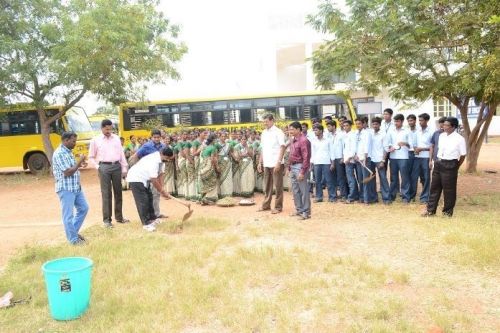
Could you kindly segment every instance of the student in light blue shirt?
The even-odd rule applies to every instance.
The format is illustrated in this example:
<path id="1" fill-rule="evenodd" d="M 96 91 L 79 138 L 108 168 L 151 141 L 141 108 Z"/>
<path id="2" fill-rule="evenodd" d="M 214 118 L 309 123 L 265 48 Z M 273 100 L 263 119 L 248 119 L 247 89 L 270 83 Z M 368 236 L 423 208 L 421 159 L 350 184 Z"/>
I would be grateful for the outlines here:
<path id="1" fill-rule="evenodd" d="M 355 201 L 359 200 L 359 189 L 358 184 L 356 178 L 356 162 L 354 158 L 356 153 L 357 132 L 351 131 L 352 125 L 352 121 L 346 119 L 343 123 L 343 128 L 346 133 L 344 138 L 343 157 L 344 161 L 348 185 L 348 196 L 345 202 L 348 204 L 352 203 Z"/>
<path id="2" fill-rule="evenodd" d="M 343 201 L 347 199 L 348 191 L 348 187 L 345 166 L 343 158 L 343 149 L 344 145 L 345 133 L 339 129 L 337 130 L 336 126 L 337 126 L 336 122 L 332 121 L 327 123 L 327 128 L 331 138 L 333 142 L 333 153 L 334 163 L 333 176 L 339 189 L 340 193 L 340 200 Z"/>
<path id="3" fill-rule="evenodd" d="M 430 170 L 429 165 L 430 155 L 431 139 L 433 134 L 428 126 L 428 122 L 430 118 L 429 114 L 425 113 L 419 114 L 419 123 L 421 128 L 417 132 L 417 141 L 414 148 L 415 154 L 415 158 L 411 175 L 411 190 L 410 197 L 412 198 L 416 197 L 418 178 L 423 179 L 422 190 L 420 197 L 420 203 L 427 203 L 429 198 L 430 184 Z"/>
<path id="4" fill-rule="evenodd" d="M 354 159 L 356 162 L 356 173 L 357 181 L 359 185 L 360 197 L 360 203 L 371 203 L 368 197 L 368 191 L 366 191 L 366 185 L 373 186 L 373 183 L 369 184 L 364 184 L 362 180 L 370 176 L 370 174 L 364 166 L 370 167 L 370 162 L 369 155 L 371 143 L 371 136 L 369 131 L 366 127 L 367 119 L 359 118 L 355 120 L 357 130 L 356 133 L 355 154 Z"/>
<path id="5" fill-rule="evenodd" d="M 410 143 L 411 147 L 409 150 L 409 154 L 408 165 L 409 173 L 411 176 L 412 172 L 415 158 L 414 146 L 416 146 L 417 142 L 417 132 L 418 130 L 416 124 L 417 119 L 415 115 L 413 114 L 409 114 L 406 119 L 408 124 L 408 128 L 410 139 Z M 414 200 L 414 196 L 411 194 L 417 190 L 412 187 L 413 186 L 411 181 L 410 184 L 410 200 Z"/>
<path id="6" fill-rule="evenodd" d="M 314 128 L 316 139 L 311 142 L 311 146 L 312 150 L 311 155 L 311 162 L 314 166 L 314 173 L 316 189 L 316 197 L 314 202 L 323 202 L 323 179 L 325 180 L 328 191 L 328 202 L 336 202 L 336 185 L 333 178 L 332 170 L 334 166 L 333 141 L 325 138 L 323 134 L 324 131 L 323 126 L 318 124 Z"/>
<path id="7" fill-rule="evenodd" d="M 387 158 L 387 153 L 385 148 L 388 135 L 381 128 L 382 118 L 376 117 L 371 120 L 372 133 L 371 131 L 372 141 L 370 155 L 372 167 L 373 169 L 377 170 L 379 176 L 380 188 L 383 203 L 387 205 L 391 203 L 390 189 L 387 177 L 387 169 L 388 165 Z M 376 190 L 376 183 L 374 188 L 369 189 L 369 200 L 375 201 L 378 197 Z"/>
<path id="8" fill-rule="evenodd" d="M 386 145 L 386 150 L 390 155 L 390 171 L 391 179 L 390 184 L 391 200 L 394 201 L 398 192 L 398 185 L 399 177 L 401 177 L 401 194 L 403 203 L 408 204 L 410 200 L 410 176 L 408 166 L 409 150 L 411 146 L 409 131 L 403 128 L 404 116 L 401 114 L 397 114 L 394 118 L 395 129 L 388 132 L 388 139 Z"/>

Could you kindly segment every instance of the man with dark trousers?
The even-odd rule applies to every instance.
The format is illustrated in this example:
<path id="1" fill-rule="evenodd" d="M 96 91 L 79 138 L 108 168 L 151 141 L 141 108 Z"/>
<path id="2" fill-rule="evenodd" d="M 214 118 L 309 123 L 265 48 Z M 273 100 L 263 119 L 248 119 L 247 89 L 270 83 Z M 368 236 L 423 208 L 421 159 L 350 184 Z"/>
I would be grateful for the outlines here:
<path id="1" fill-rule="evenodd" d="M 291 138 L 290 143 L 289 168 L 295 207 L 296 211 L 291 216 L 297 216 L 301 220 L 309 219 L 311 215 L 311 204 L 309 188 L 307 181 L 309 177 L 311 156 L 311 143 L 301 131 L 301 124 L 298 122 L 294 122 L 289 125 L 289 133 Z"/>
<path id="2" fill-rule="evenodd" d="M 148 232 L 154 232 L 156 229 L 156 225 L 160 222 L 157 218 L 153 205 L 153 196 L 152 189 L 154 188 L 159 194 L 165 198 L 170 198 L 170 194 L 163 189 L 163 184 L 160 177 L 163 162 L 174 160 L 173 151 L 169 148 L 162 148 L 161 152 L 157 151 L 150 153 L 142 158 L 130 168 L 127 177 L 127 181 L 132 191 L 137 210 L 144 230 Z"/>
<path id="3" fill-rule="evenodd" d="M 435 215 L 442 191 L 444 198 L 444 205 L 442 211 L 444 216 L 452 217 L 454 208 L 456 201 L 456 195 L 458 171 L 465 159 L 466 153 L 466 145 L 465 140 L 457 131 L 459 124 L 458 119 L 454 117 L 448 117 L 443 124 L 443 133 L 440 135 L 437 156 L 432 174 L 432 178 L 430 191 L 430 195 L 426 210 L 421 216 L 427 217 Z"/>
<path id="4" fill-rule="evenodd" d="M 112 191 L 115 199 L 114 211 L 116 222 L 121 223 L 126 223 L 130 221 L 123 217 L 122 208 L 122 190 L 121 179 L 125 177 L 127 172 L 128 164 L 123 151 L 119 137 L 113 133 L 113 125 L 110 119 L 104 119 L 101 123 L 101 134 L 91 140 L 89 152 L 89 159 L 95 166 L 98 170 L 102 199 L 102 209 L 104 226 L 108 228 L 112 228 Z"/>

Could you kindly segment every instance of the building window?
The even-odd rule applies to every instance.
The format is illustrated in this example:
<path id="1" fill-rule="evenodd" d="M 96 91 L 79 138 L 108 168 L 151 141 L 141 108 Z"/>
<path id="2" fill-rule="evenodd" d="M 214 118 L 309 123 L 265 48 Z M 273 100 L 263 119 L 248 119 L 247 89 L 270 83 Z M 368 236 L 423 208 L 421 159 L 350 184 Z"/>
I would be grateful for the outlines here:
<path id="1" fill-rule="evenodd" d="M 435 99 L 433 100 L 434 108 L 434 117 L 437 118 L 445 117 L 454 116 L 454 111 L 452 115 L 452 106 L 449 100 L 444 98 L 439 98 L 441 99 Z"/>

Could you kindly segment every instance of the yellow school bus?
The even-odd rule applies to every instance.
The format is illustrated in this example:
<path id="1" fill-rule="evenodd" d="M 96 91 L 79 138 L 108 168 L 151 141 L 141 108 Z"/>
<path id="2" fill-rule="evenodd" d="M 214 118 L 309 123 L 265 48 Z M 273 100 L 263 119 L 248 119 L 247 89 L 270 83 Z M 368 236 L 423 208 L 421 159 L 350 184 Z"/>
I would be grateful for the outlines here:
<path id="1" fill-rule="evenodd" d="M 21 167 L 35 173 L 48 170 L 50 163 L 44 148 L 42 139 L 40 122 L 37 111 L 33 107 L 19 106 L 13 106 L 5 109 L 0 109 L 0 152 L 0 168 L 6 168 Z M 54 149 L 61 143 L 61 133 L 64 131 L 73 131 L 78 135 L 77 139 L 77 143 L 73 152 L 76 154 L 88 154 L 88 147 L 93 134 L 91 126 L 86 114 L 83 109 L 74 107 L 66 112 L 65 116 L 50 125 L 50 140 Z M 51 106 L 45 108 L 47 116 L 54 115 L 64 107 L 60 106 Z"/>
<path id="2" fill-rule="evenodd" d="M 184 129 L 200 129 L 217 130 L 223 128 L 230 131 L 245 128 L 251 128 L 262 129 L 262 116 L 267 113 L 273 113 L 278 120 L 278 124 L 288 124 L 293 121 L 297 121 L 310 123 L 312 118 L 317 118 L 321 119 L 329 115 L 336 119 L 344 115 L 349 119 L 354 120 L 356 116 L 352 101 L 347 92 L 339 91 L 309 91 L 245 96 L 168 100 L 149 102 L 130 102 L 119 105 L 119 134 L 127 140 L 132 135 L 149 138 L 150 132 L 144 128 L 144 124 L 151 120 L 156 120 L 168 132 L 174 132 Z"/>

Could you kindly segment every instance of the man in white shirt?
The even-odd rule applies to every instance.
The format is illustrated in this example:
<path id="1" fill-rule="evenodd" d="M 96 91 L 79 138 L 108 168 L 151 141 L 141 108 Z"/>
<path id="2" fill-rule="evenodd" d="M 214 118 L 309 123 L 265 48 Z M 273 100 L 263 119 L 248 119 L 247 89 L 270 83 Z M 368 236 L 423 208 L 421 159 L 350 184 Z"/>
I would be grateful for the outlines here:
<path id="1" fill-rule="evenodd" d="M 343 131 L 336 129 L 337 123 L 334 121 L 327 123 L 327 128 L 331 138 L 333 142 L 334 165 L 333 176 L 339 189 L 340 193 L 340 200 L 344 202 L 347 198 L 348 193 L 348 189 L 345 166 L 343 158 L 343 150 L 345 134 Z"/>
<path id="2" fill-rule="evenodd" d="M 372 141 L 370 153 L 372 168 L 378 171 L 380 185 L 380 189 L 383 203 L 387 205 L 391 203 L 391 200 L 389 184 L 387 178 L 387 153 L 385 150 L 387 134 L 381 129 L 382 118 L 376 117 L 372 119 Z M 376 190 L 376 183 L 375 185 L 375 193 L 371 187 L 369 193 L 369 199 L 372 201 L 377 201 L 378 197 Z"/>
<path id="3" fill-rule="evenodd" d="M 441 194 L 443 191 L 444 201 L 444 205 L 442 211 L 444 216 L 452 217 L 454 208 L 456 201 L 456 194 L 458 171 L 465 159 L 466 153 L 466 146 L 465 139 L 456 131 L 459 125 L 458 119 L 454 117 L 448 117 L 444 123 L 443 127 L 444 131 L 439 138 L 439 142 L 437 159 L 433 168 L 431 185 L 430 190 L 430 195 L 426 210 L 422 215 L 425 216 L 431 216 L 435 215 Z"/>
<path id="4" fill-rule="evenodd" d="M 170 194 L 163 190 L 163 187 L 159 177 L 163 161 L 174 160 L 173 151 L 169 148 L 163 148 L 161 152 L 157 151 L 143 157 L 135 164 L 131 167 L 127 175 L 127 181 L 133 194 L 134 199 L 141 222 L 145 231 L 151 232 L 156 230 L 155 226 L 157 222 L 153 204 L 153 195 L 151 189 L 152 185 L 164 198 L 170 198 Z"/>
<path id="5" fill-rule="evenodd" d="M 429 198 L 430 182 L 430 170 L 429 166 L 431 139 L 433 134 L 428 126 L 428 122 L 430 118 L 429 114 L 424 113 L 419 115 L 419 120 L 420 128 L 417 132 L 417 138 L 414 150 L 415 154 L 415 158 L 411 174 L 411 190 L 410 197 L 415 199 L 417 190 L 418 178 L 422 179 L 422 190 L 420 196 L 420 203 L 427 203 Z"/>
<path id="6" fill-rule="evenodd" d="M 264 116 L 264 124 L 265 128 L 261 135 L 261 142 L 262 152 L 259 157 L 258 170 L 259 173 L 264 172 L 264 188 L 265 198 L 260 209 L 257 211 L 266 211 L 271 209 L 271 204 L 274 184 L 276 196 L 275 201 L 275 206 L 271 213 L 276 214 L 281 212 L 283 208 L 283 179 L 284 173 L 283 158 L 286 146 L 285 145 L 285 136 L 283 132 L 274 125 L 274 117 L 271 113 Z"/>
<path id="7" fill-rule="evenodd" d="M 415 157 L 414 147 L 416 146 L 417 142 L 417 133 L 418 129 L 416 123 L 417 117 L 413 114 L 409 114 L 406 118 L 408 124 L 408 128 L 410 140 L 410 144 L 412 148 L 409 149 L 408 170 L 409 170 L 410 178 L 411 180 L 411 175 L 412 175 Z M 414 189 L 412 181 L 410 181 L 410 201 L 413 201 L 415 198 L 416 186 Z M 417 185 L 415 182 L 415 186 Z"/>
<path id="8" fill-rule="evenodd" d="M 383 112 L 383 116 L 384 120 L 381 125 L 381 129 L 387 134 L 391 129 L 392 131 L 395 127 L 393 121 L 392 123 L 393 110 L 390 108 L 385 108 Z"/>
<path id="9" fill-rule="evenodd" d="M 336 202 L 336 186 L 332 171 L 334 167 L 333 140 L 326 139 L 323 134 L 324 130 L 323 125 L 316 125 L 314 129 L 316 139 L 311 142 L 312 149 L 311 158 L 311 162 L 314 166 L 314 171 L 316 190 L 316 197 L 314 202 L 323 202 L 323 179 L 325 179 L 328 192 L 328 202 Z"/>
<path id="10" fill-rule="evenodd" d="M 359 199 L 360 203 L 364 203 L 369 204 L 368 196 L 368 192 L 366 190 L 367 186 L 374 187 L 374 180 L 368 184 L 363 184 L 363 179 L 370 175 L 368 171 L 364 166 L 370 167 L 370 163 L 368 155 L 370 151 L 371 140 L 371 136 L 366 126 L 367 119 L 359 118 L 354 121 L 357 129 L 356 133 L 355 154 L 354 159 L 356 163 L 356 173 L 357 181 L 359 185 L 359 189 L 360 197 Z"/>
<path id="11" fill-rule="evenodd" d="M 360 194 L 358 184 L 356 177 L 356 161 L 355 161 L 357 137 L 357 131 L 352 131 L 352 121 L 346 119 L 343 123 L 343 128 L 346 133 L 345 136 L 343 151 L 343 157 L 344 161 L 348 185 L 348 196 L 345 202 L 346 204 L 350 204 L 360 199 Z"/>
<path id="12" fill-rule="evenodd" d="M 390 153 L 390 184 L 391 200 L 394 201 L 398 192 L 399 177 L 401 177 L 401 191 L 402 201 L 404 204 L 408 204 L 410 200 L 410 176 L 408 168 L 409 148 L 412 147 L 410 142 L 411 140 L 408 131 L 402 127 L 404 120 L 404 116 L 401 114 L 397 114 L 394 118 L 395 129 L 388 132 L 388 139 L 386 142 L 386 151 Z"/>

